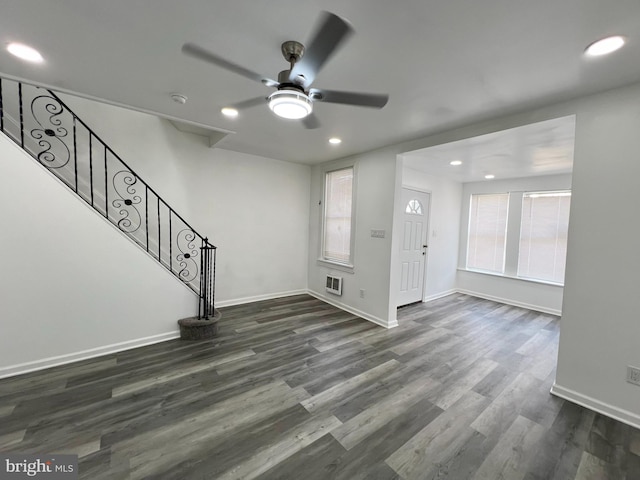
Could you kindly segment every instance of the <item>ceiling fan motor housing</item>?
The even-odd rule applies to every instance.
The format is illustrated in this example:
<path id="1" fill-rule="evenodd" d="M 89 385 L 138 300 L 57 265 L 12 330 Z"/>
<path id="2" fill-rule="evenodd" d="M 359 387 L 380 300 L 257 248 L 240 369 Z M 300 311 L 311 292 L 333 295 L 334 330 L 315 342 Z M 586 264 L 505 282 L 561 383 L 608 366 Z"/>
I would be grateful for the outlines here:
<path id="1" fill-rule="evenodd" d="M 295 89 L 299 91 L 304 92 L 304 87 L 300 84 L 295 83 L 291 82 L 290 77 L 290 70 L 284 70 L 278 73 L 278 79 L 279 85 L 277 90 L 286 89 Z"/>

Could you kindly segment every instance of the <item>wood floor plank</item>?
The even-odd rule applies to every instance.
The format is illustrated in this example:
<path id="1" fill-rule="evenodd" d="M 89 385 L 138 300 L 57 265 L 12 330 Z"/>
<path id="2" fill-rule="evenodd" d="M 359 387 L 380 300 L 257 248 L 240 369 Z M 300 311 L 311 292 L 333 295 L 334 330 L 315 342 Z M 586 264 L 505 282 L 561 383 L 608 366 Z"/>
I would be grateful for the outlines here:
<path id="1" fill-rule="evenodd" d="M 216 365 L 215 370 L 220 376 L 231 375 L 246 375 L 263 371 L 284 363 L 291 363 L 300 360 L 308 361 L 308 359 L 312 358 L 317 354 L 316 350 L 309 346 L 307 342 L 304 341 L 300 343 L 295 343 L 279 348 L 259 352 L 254 355 L 248 355 L 241 358 L 237 358 L 232 361 Z"/>
<path id="2" fill-rule="evenodd" d="M 307 446 L 293 453 L 286 459 L 276 464 L 260 475 L 255 478 L 262 480 L 289 480 L 293 478 L 318 478 L 319 473 L 325 469 L 326 478 L 331 478 L 330 472 L 334 471 L 335 466 L 330 459 L 337 459 L 344 454 L 345 450 L 331 435 L 324 435 Z"/>
<path id="3" fill-rule="evenodd" d="M 222 435 L 211 436 L 204 442 L 200 442 L 184 446 L 180 444 L 165 454 L 160 461 L 166 465 L 163 471 L 164 478 L 183 478 L 192 476 L 196 478 L 217 478 L 226 472 L 250 460 L 259 451 L 274 445 L 282 441 L 314 417 L 298 404 L 293 404 L 246 423 Z M 137 459 L 132 459 L 132 476 L 143 478 L 149 475 L 154 475 L 155 467 Z"/>
<path id="4" fill-rule="evenodd" d="M 57 453 L 62 454 L 77 455 L 80 459 L 97 452 L 100 450 L 101 439 L 98 437 L 93 440 L 76 445 L 71 445 L 67 446 L 63 449 L 58 450 Z"/>
<path id="5" fill-rule="evenodd" d="M 297 371 L 284 377 L 288 384 L 293 387 L 304 384 L 309 384 L 322 378 L 331 373 L 335 373 L 369 356 L 378 353 L 373 347 L 357 342 L 352 342 L 328 351 L 322 352 L 306 359 L 305 368 Z"/>
<path id="6" fill-rule="evenodd" d="M 554 316 L 457 293 L 426 303 L 398 309 L 398 328 L 387 330 L 304 294 L 224 308 L 216 339 L 186 342 L 177 339 L 0 381 L 0 451 L 20 453 L 71 453 L 79 455 L 79 479 L 174 479 L 178 480 L 236 478 L 327 480 L 493 479 L 552 480 L 636 480 L 640 478 L 640 431 L 549 394 L 554 379 L 560 320 Z"/>
<path id="7" fill-rule="evenodd" d="M 432 389 L 440 388 L 441 384 L 436 380 L 431 378 L 428 371 L 418 368 L 403 367 L 385 376 L 378 379 L 369 385 L 359 389 L 344 397 L 336 400 L 330 408 L 331 413 L 344 423 L 348 422 L 352 418 L 373 407 L 380 402 L 384 402 L 395 395 L 399 390 L 421 378 L 427 378 L 426 382 L 433 386 Z"/>
<path id="8" fill-rule="evenodd" d="M 7 449 L 18 443 L 22 441 L 26 433 L 26 429 L 18 430 L 13 432 L 0 435 L 0 449 Z"/>
<path id="9" fill-rule="evenodd" d="M 549 429 L 554 423 L 562 407 L 566 403 L 561 399 L 551 394 L 550 390 L 555 379 L 555 370 L 545 381 L 541 382 L 537 391 L 532 391 L 530 395 L 525 399 L 520 410 L 521 415 Z"/>
<path id="10" fill-rule="evenodd" d="M 201 410 L 180 422 L 157 428 L 139 435 L 135 435 L 112 446 L 112 451 L 119 451 L 136 452 L 131 457 L 141 458 L 145 461 L 156 461 L 168 451 L 175 447 L 176 442 L 180 443 L 181 447 L 186 447 L 191 443 L 197 443 L 224 434 L 247 423 L 295 405 L 309 396 L 302 388 L 292 389 L 283 382 L 275 382 L 246 392 L 230 399 L 214 404 L 209 408 Z M 141 444 L 153 448 L 140 448 Z"/>
<path id="11" fill-rule="evenodd" d="M 195 389 L 159 398 L 154 402 L 150 399 L 150 406 L 138 406 L 134 404 L 129 407 L 124 403 L 121 407 L 110 409 L 104 413 L 96 412 L 99 420 L 86 427 L 93 429 L 99 429 L 103 432 L 102 441 L 103 447 L 112 445 L 146 433 L 150 433 L 174 424 L 179 424 L 189 420 L 197 412 L 205 412 L 214 405 L 224 406 L 224 402 L 234 399 L 242 401 L 244 395 L 249 395 L 257 389 L 273 386 L 273 379 L 249 377 L 247 378 L 238 378 L 222 384 L 215 384 L 199 389 Z M 124 401 L 136 399 L 138 395 L 131 398 L 123 397 Z"/>
<path id="12" fill-rule="evenodd" d="M 390 350 L 398 355 L 402 355 L 415 349 L 431 343 L 452 332 L 444 328 L 433 328 L 435 329 L 425 331 L 416 335 L 412 335 L 409 339 L 390 348 Z"/>
<path id="13" fill-rule="evenodd" d="M 317 306 L 299 311 L 294 314 L 287 313 L 283 313 L 277 316 L 266 319 L 257 320 L 246 326 L 234 329 L 236 333 L 242 333 L 254 331 L 262 329 L 279 329 L 284 325 L 289 328 L 297 323 L 304 324 L 304 320 L 318 318 L 318 314 L 328 313 L 333 310 L 325 306 Z"/>
<path id="14" fill-rule="evenodd" d="M 480 467 L 499 440 L 499 437 L 493 436 L 488 438 L 473 429 L 464 431 L 462 436 L 449 444 L 439 455 L 438 461 L 433 463 L 422 475 L 423 479 L 446 480 L 470 479 Z"/>
<path id="15" fill-rule="evenodd" d="M 534 335 L 524 344 L 515 351 L 522 355 L 535 355 L 547 346 L 547 345 L 555 343 L 553 338 L 555 337 L 554 333 L 546 330 L 540 330 Z"/>
<path id="16" fill-rule="evenodd" d="M 535 448 L 543 437 L 545 432 L 543 427 L 519 415 L 511 425 L 474 475 L 472 480 L 493 480 L 497 479 L 512 480 L 520 480 L 524 478 L 529 463 L 533 460 Z"/>
<path id="17" fill-rule="evenodd" d="M 451 335 L 445 335 L 438 340 L 435 344 L 430 343 L 417 348 L 400 356 L 398 360 L 409 366 L 420 366 L 437 364 L 441 365 L 443 360 L 442 357 L 446 357 L 446 352 L 451 351 L 451 349 L 464 343 L 464 337 L 453 334 Z"/>
<path id="18" fill-rule="evenodd" d="M 574 404 L 564 402 L 557 417 L 535 453 L 536 461 L 529 469 L 524 480 L 553 480 L 574 479 L 580 463 L 595 417 L 595 413 Z"/>
<path id="19" fill-rule="evenodd" d="M 320 410 L 328 405 L 333 403 L 335 399 L 349 392 L 360 388 L 364 385 L 372 382 L 381 377 L 387 375 L 397 369 L 402 367 L 402 364 L 395 360 L 390 360 L 382 364 L 356 376 L 352 377 L 301 402 L 302 406 L 308 411 L 312 413 Z"/>
<path id="20" fill-rule="evenodd" d="M 370 323 L 354 322 L 354 324 L 348 327 L 340 328 L 335 328 L 323 333 L 319 333 L 314 336 L 319 343 L 330 343 L 328 342 L 339 340 L 345 337 L 366 331 L 372 331 L 377 330 L 377 326 Z"/>
<path id="21" fill-rule="evenodd" d="M 294 333 L 300 334 L 303 333 L 307 333 L 323 329 L 328 329 L 327 327 L 336 325 L 350 321 L 357 320 L 357 316 L 342 311 L 338 311 L 328 315 L 324 315 L 318 318 L 315 318 L 313 323 L 293 329 Z"/>
<path id="22" fill-rule="evenodd" d="M 474 392 L 468 391 L 456 403 L 446 410 L 437 418 L 386 459 L 386 463 L 390 466 L 402 477 L 406 479 L 421 479 L 424 472 L 430 470 L 436 464 L 449 455 L 451 450 L 461 447 L 475 432 L 468 426 L 488 404 L 488 399 Z"/>
<path id="23" fill-rule="evenodd" d="M 367 479 L 395 479 L 400 477 L 384 460 L 397 450 L 415 435 L 441 415 L 442 410 L 432 404 L 428 400 L 424 399 L 395 416 L 388 416 L 388 422 L 368 437 L 366 441 L 361 442 L 346 452 L 339 458 L 332 461 L 330 475 L 315 478 L 332 478 L 338 480 Z"/>
<path id="24" fill-rule="evenodd" d="M 12 414 L 16 406 L 16 404 L 8 404 L 1 407 L 0 408 L 0 419 L 9 415 Z"/>
<path id="25" fill-rule="evenodd" d="M 527 373 L 521 373 L 514 380 L 499 396 L 495 398 L 487 408 L 472 422 L 470 426 L 487 437 L 496 432 L 501 433 L 516 419 L 520 412 L 520 407 L 529 395 L 536 390 L 540 382 L 535 378 Z"/>
<path id="26" fill-rule="evenodd" d="M 226 472 L 218 478 L 221 480 L 252 479 L 263 473 L 278 463 L 283 461 L 296 452 L 322 437 L 341 424 L 339 420 L 329 414 L 328 416 L 315 416 L 306 422 L 301 424 L 283 440 L 255 453 L 250 459 Z"/>
<path id="27" fill-rule="evenodd" d="M 396 355 L 391 352 L 383 351 L 361 356 L 349 364 L 344 364 L 338 368 L 330 370 L 325 370 L 320 376 L 311 379 L 303 384 L 306 390 L 312 395 L 318 394 L 334 386 L 359 375 L 364 374 L 373 369 L 392 360 L 396 360 Z M 395 368 L 401 368 L 401 365 L 396 365 Z"/>
<path id="28" fill-rule="evenodd" d="M 623 475 L 620 471 L 612 472 L 609 469 L 606 461 L 588 453 L 589 452 L 583 452 L 577 473 L 576 472 L 575 480 L 591 480 L 614 479 L 624 479 Z"/>
<path id="29" fill-rule="evenodd" d="M 327 351 L 342 345 L 364 339 L 376 335 L 382 327 L 377 326 L 373 326 L 337 336 L 328 340 L 318 342 L 313 344 L 314 348 L 322 352 Z"/>
<path id="30" fill-rule="evenodd" d="M 198 362 L 188 366 L 170 371 L 166 373 L 150 378 L 127 384 L 114 388 L 112 392 L 113 397 L 130 394 L 142 390 L 146 389 L 156 384 L 168 382 L 178 378 L 198 373 L 203 371 L 212 369 L 219 365 L 232 362 L 251 356 L 255 355 L 254 350 L 243 350 L 241 351 L 217 357 L 207 362 Z"/>
<path id="31" fill-rule="evenodd" d="M 348 450 L 352 448 L 357 444 L 387 423 L 391 416 L 395 416 L 403 412 L 409 407 L 425 397 L 427 393 L 440 383 L 425 377 L 413 381 L 390 396 L 372 406 L 332 431 L 332 435 Z"/>
<path id="32" fill-rule="evenodd" d="M 367 479 L 394 479 L 399 478 L 396 472 L 381 461 L 401 446 L 414 435 L 440 415 L 442 410 L 423 399 L 397 415 L 388 417 L 388 422 L 374 434 L 370 436 L 366 442 L 361 442 L 349 451 L 335 448 L 325 456 L 314 460 L 315 470 L 305 477 L 301 476 L 296 476 L 293 467 L 301 460 L 294 457 L 289 461 L 285 461 L 282 465 L 267 472 L 263 478 L 307 478 L 340 480 Z M 291 476 L 282 476 L 282 472 L 294 472 Z M 333 440 L 338 446 L 337 441 Z"/>
<path id="33" fill-rule="evenodd" d="M 494 399 L 503 392 L 505 388 L 512 383 L 519 373 L 511 370 L 500 363 L 496 368 L 492 370 L 489 374 L 472 388 L 472 390 L 490 399 Z"/>
<path id="34" fill-rule="evenodd" d="M 427 397 L 436 405 L 446 410 L 460 399 L 476 385 L 494 370 L 498 364 L 492 360 L 486 359 L 481 359 L 468 369 L 463 375 L 455 377 L 455 381 L 443 384 L 443 388 L 430 393 Z"/>

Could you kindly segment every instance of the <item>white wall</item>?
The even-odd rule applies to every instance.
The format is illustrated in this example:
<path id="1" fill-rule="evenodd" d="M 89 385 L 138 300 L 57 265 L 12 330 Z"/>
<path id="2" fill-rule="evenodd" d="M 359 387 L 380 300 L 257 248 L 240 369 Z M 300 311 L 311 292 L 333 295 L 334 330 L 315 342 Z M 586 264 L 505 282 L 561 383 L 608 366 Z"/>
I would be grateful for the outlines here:
<path id="1" fill-rule="evenodd" d="M 576 144 L 566 277 L 558 369 L 554 392 L 619 418 L 640 427 L 640 387 L 625 382 L 626 365 L 640 366 L 640 296 L 638 292 L 638 274 L 640 270 L 640 216 L 638 206 L 638 189 L 640 182 L 640 84 L 589 98 L 577 104 Z"/>
<path id="2" fill-rule="evenodd" d="M 553 314 L 560 315 L 562 310 L 563 287 L 520 279 L 516 277 L 518 241 L 508 241 L 506 255 L 508 260 L 504 276 L 494 275 L 465 270 L 468 234 L 470 198 L 472 194 L 495 193 L 512 193 L 532 191 L 571 189 L 571 174 L 564 175 L 551 175 L 467 183 L 463 187 L 459 258 L 458 263 L 460 267 L 457 277 L 458 290 L 464 293 Z M 508 238 L 519 238 L 521 203 L 514 202 L 517 198 L 511 197 L 509 208 Z"/>
<path id="3" fill-rule="evenodd" d="M 640 83 L 600 94 L 477 123 L 382 149 L 359 156 L 364 171 L 370 161 L 379 175 L 361 179 L 358 188 L 374 201 L 368 213 L 369 222 L 361 227 L 368 228 L 377 225 L 388 230 L 393 222 L 393 209 L 380 205 L 372 192 L 378 190 L 386 202 L 392 196 L 397 203 L 403 180 L 400 153 L 568 115 L 576 115 L 576 133 L 568 255 L 562 312 L 559 363 L 554 393 L 640 427 L 640 388 L 625 382 L 626 365 L 640 366 L 640 320 L 640 296 L 637 291 L 640 262 L 639 246 L 640 230 L 637 195 L 640 176 Z M 395 322 L 395 297 L 398 286 L 396 267 L 396 236 L 367 258 L 367 271 L 375 273 L 377 280 L 376 294 L 383 295 L 382 289 L 388 284 L 388 315 L 384 318 L 384 301 L 375 298 L 375 307 L 368 309 L 389 323 Z M 322 268 L 310 262 L 310 285 L 319 290 Z M 311 245 L 316 248 L 318 213 L 312 209 Z M 319 169 L 314 168 L 312 187 L 317 193 L 311 197 L 317 201 Z M 359 306 L 357 298 L 349 296 L 342 299 L 350 307 Z"/>
<path id="4" fill-rule="evenodd" d="M 431 202 L 429 224 L 429 233 L 427 255 L 425 286 L 423 301 L 434 299 L 456 291 L 456 272 L 458 264 L 458 257 L 462 191 L 462 184 L 403 166 L 402 177 L 403 186 L 429 192 L 431 196 Z"/>
<path id="5" fill-rule="evenodd" d="M 352 272 L 347 272 L 330 267 L 317 260 L 320 256 L 320 239 L 322 206 L 318 204 L 322 199 L 325 165 L 312 167 L 311 184 L 311 202 L 309 225 L 309 290 L 315 295 L 370 320 L 385 326 L 395 326 L 395 317 L 389 323 L 389 273 L 393 207 L 396 172 L 395 162 L 388 161 L 388 155 L 384 150 L 345 159 L 347 163 L 357 161 L 356 174 L 356 215 L 354 257 L 354 267 Z M 329 273 L 343 276 L 343 293 L 341 298 L 325 292 L 325 276 Z M 385 238 L 371 238 L 371 229 L 386 230 Z M 364 298 L 360 298 L 360 288 L 365 290 Z M 343 165 L 343 161 L 333 165 Z"/>
<path id="6" fill-rule="evenodd" d="M 556 315 L 561 315 L 562 309 L 563 287 L 555 285 L 535 282 L 521 279 L 481 273 L 459 269 L 457 273 L 457 291 L 482 298 Z"/>
<path id="7" fill-rule="evenodd" d="M 146 114 L 65 95 L 63 99 L 91 128 L 195 229 L 218 247 L 216 286 L 216 305 L 221 306 L 305 291 L 307 287 L 308 227 L 310 167 L 216 148 L 209 148 L 205 137 L 178 131 L 168 121 Z"/>
<path id="8" fill-rule="evenodd" d="M 0 304 L 2 308 L 0 343 L 0 377 L 171 338 L 178 336 L 177 320 L 197 313 L 197 296 L 172 275 L 83 202 L 5 136 L 0 134 L 0 220 L 2 227 L 0 238 Z"/>

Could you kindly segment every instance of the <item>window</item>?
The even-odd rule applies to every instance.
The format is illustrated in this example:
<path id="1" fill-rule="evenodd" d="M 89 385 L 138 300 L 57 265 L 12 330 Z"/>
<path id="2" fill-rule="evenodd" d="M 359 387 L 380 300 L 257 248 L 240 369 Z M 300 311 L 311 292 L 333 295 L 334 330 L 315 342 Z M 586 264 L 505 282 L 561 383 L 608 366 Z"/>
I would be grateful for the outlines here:
<path id="1" fill-rule="evenodd" d="M 413 199 L 408 202 L 404 212 L 410 214 L 423 215 L 423 210 L 422 205 L 419 200 L 415 199 Z"/>
<path id="2" fill-rule="evenodd" d="M 518 264 L 518 277 L 528 278 L 559 283 L 563 283 L 564 279 L 570 202 L 571 195 L 570 191 L 559 191 L 557 192 L 534 192 L 524 193 L 522 210 Z"/>
<path id="3" fill-rule="evenodd" d="M 352 214 L 354 167 L 349 167 L 343 169 L 327 172 L 325 176 L 324 211 L 322 254 L 322 260 L 348 265 L 352 264 Z"/>
<path id="4" fill-rule="evenodd" d="M 499 273 L 504 273 L 506 233 L 509 194 L 471 194 L 467 254 L 467 268 Z"/>

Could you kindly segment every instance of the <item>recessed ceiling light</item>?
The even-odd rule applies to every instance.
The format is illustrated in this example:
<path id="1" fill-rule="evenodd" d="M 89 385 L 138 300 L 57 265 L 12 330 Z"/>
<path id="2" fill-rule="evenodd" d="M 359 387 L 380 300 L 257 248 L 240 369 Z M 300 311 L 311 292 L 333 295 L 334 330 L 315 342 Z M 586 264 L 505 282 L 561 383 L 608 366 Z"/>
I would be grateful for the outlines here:
<path id="1" fill-rule="evenodd" d="M 462 161 L 458 160 L 455 160 L 450 162 L 450 165 L 454 166 L 458 166 L 462 164 Z"/>
<path id="2" fill-rule="evenodd" d="M 337 145 L 341 143 L 342 141 L 341 139 L 336 137 L 333 137 L 329 139 L 329 143 L 334 144 L 332 145 Z"/>
<path id="3" fill-rule="evenodd" d="M 494 179 L 495 177 L 496 176 L 492 174 L 488 174 L 483 177 L 486 179 Z"/>
<path id="4" fill-rule="evenodd" d="M 611 36 L 597 41 L 591 44 L 586 48 L 585 53 L 590 56 L 599 56 L 608 54 L 613 52 L 621 48 L 625 43 L 625 37 L 618 35 L 614 36 Z"/>
<path id="5" fill-rule="evenodd" d="M 238 116 L 238 110 L 230 107 L 225 107 L 221 109 L 221 113 L 226 116 L 232 118 L 234 118 Z"/>
<path id="6" fill-rule="evenodd" d="M 42 63 L 44 60 L 42 56 L 38 51 L 33 48 L 23 44 L 17 43 L 11 43 L 7 46 L 7 50 L 13 55 L 23 60 L 28 61 L 34 63 Z"/>

